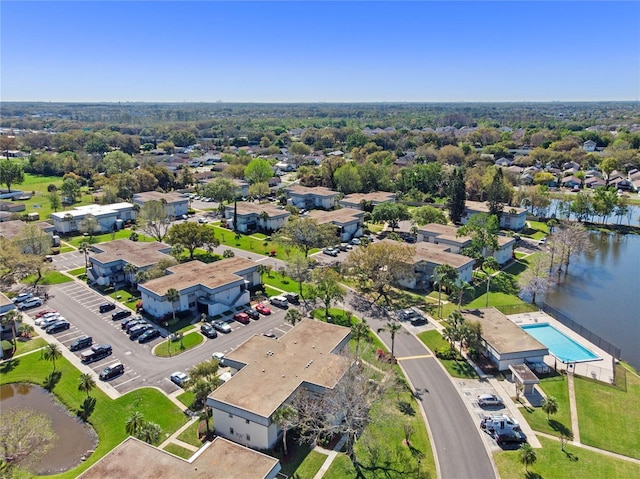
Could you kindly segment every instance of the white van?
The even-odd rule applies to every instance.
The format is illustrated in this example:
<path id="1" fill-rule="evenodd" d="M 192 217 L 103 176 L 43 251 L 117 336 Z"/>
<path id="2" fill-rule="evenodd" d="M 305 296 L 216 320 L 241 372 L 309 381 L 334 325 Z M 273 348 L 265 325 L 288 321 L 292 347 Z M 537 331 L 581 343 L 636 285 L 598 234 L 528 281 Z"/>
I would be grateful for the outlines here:
<path id="1" fill-rule="evenodd" d="M 282 308 L 288 308 L 288 300 L 283 296 L 276 296 L 270 298 L 270 304 Z"/>

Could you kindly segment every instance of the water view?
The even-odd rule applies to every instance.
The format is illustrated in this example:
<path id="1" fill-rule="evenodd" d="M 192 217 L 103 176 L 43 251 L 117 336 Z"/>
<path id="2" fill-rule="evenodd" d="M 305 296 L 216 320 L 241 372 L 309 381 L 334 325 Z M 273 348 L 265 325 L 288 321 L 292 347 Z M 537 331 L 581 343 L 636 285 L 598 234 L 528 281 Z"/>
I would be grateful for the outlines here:
<path id="1" fill-rule="evenodd" d="M 558 309 L 586 328 L 622 349 L 622 358 L 636 368 L 640 368 L 640 350 L 638 346 L 640 335 L 640 316 L 639 311 L 640 285 L 638 281 L 640 270 L 640 235 L 622 235 L 594 232 L 589 235 L 593 246 L 591 251 L 574 260 L 570 266 L 569 273 L 554 292 L 546 295 L 545 301 L 553 307 Z"/>
<path id="2" fill-rule="evenodd" d="M 74 416 L 48 392 L 44 389 L 38 386 L 27 384 L 7 384 L 0 387 L 0 418 L 14 409 L 32 409 L 47 414 L 52 422 L 52 427 L 58 438 L 51 449 L 36 462 L 30 466 L 30 471 L 39 475 L 48 475 L 65 471 L 79 464 L 83 455 L 96 448 L 98 438 L 92 428 Z"/>

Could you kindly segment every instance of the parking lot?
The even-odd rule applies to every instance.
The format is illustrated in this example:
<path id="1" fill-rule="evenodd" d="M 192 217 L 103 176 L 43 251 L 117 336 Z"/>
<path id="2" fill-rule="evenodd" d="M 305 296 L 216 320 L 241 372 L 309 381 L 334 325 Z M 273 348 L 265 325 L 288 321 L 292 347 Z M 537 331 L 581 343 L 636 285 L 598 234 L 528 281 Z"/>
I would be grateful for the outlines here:
<path id="1" fill-rule="evenodd" d="M 210 339 L 205 337 L 203 343 L 192 349 L 171 358 L 159 358 L 151 354 L 152 348 L 166 337 L 167 331 L 160 329 L 163 336 L 144 344 L 131 340 L 121 326 L 122 320 L 112 321 L 112 313 L 124 309 L 119 306 L 114 310 L 103 313 L 99 313 L 99 305 L 111 300 L 81 283 L 75 282 L 52 286 L 49 292 L 49 299 L 43 308 L 53 308 L 71 323 L 70 329 L 55 334 L 56 339 L 66 348 L 76 339 L 83 335 L 91 335 L 94 344 L 110 344 L 113 349 L 112 355 L 87 365 L 98 375 L 105 367 L 120 361 L 125 365 L 125 374 L 108 381 L 119 393 L 124 393 L 140 387 L 155 386 L 169 393 L 179 389 L 168 378 L 174 371 L 186 371 L 195 364 L 210 359 L 213 352 L 229 353 L 254 334 L 272 333 L 278 338 L 293 327 L 284 321 L 285 311 L 277 308 L 272 308 L 272 315 L 262 316 L 246 325 L 233 321 L 229 323 L 233 331 L 228 334 L 219 334 L 217 338 Z M 32 318 L 42 307 L 28 312 Z M 81 351 L 72 353 L 79 357 Z M 38 328 L 43 335 L 48 335 Z"/>
<path id="2" fill-rule="evenodd" d="M 53 255 L 52 260 L 53 266 L 56 270 L 61 271 L 71 270 L 85 266 L 85 262 L 84 253 L 77 251 L 65 253 L 58 255 Z"/>

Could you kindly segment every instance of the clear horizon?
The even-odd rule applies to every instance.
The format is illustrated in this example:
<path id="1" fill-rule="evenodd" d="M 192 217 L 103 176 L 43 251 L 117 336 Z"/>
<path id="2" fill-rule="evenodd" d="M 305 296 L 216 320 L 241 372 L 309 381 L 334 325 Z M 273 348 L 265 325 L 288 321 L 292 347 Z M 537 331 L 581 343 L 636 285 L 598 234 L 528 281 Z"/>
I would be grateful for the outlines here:
<path id="1" fill-rule="evenodd" d="M 155 103 L 515 103 L 639 101 L 640 94 L 640 2 L 519 2 L 515 1 L 371 2 L 210 2 L 134 1 L 112 2 L 26 2 L 2 1 L 0 78 L 2 102 Z"/>

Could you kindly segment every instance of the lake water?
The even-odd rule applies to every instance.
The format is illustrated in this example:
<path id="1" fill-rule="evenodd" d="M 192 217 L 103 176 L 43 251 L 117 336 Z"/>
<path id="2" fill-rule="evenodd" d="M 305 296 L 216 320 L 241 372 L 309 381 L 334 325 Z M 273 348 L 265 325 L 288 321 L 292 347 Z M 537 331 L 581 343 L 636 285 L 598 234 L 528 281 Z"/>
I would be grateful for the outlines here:
<path id="1" fill-rule="evenodd" d="M 561 275 L 562 280 L 555 291 L 547 294 L 544 299 L 548 304 L 564 313 L 578 323 L 621 349 L 622 358 L 640 370 L 640 235 L 622 235 L 606 233 L 592 232 L 590 237 L 593 247 L 591 251 L 573 260 L 569 268 L 569 275 Z"/>
<path id="2" fill-rule="evenodd" d="M 44 389 L 38 386 L 27 384 L 7 384 L 0 387 L 0 418 L 14 409 L 30 409 L 47 414 L 51 421 L 53 429 L 58 437 L 55 441 L 53 447 L 35 463 L 30 465 L 29 470 L 39 475 L 48 475 L 66 471 L 80 463 L 82 457 L 89 450 L 94 450 L 97 444 L 97 436 L 91 427 L 74 416 L 71 416 L 66 408 Z"/>
<path id="3" fill-rule="evenodd" d="M 634 226 L 640 226 L 640 206 L 633 205 L 629 205 L 629 214 L 621 217 L 612 215 L 607 219 L 606 224 L 618 224 Z M 558 208 L 561 202 L 556 199 L 552 199 L 546 214 L 550 217 L 555 214 L 557 218 L 561 218 Z M 593 216 L 591 219 L 592 222 L 599 223 L 601 222 L 601 218 L 597 216 Z M 570 220 L 578 221 L 572 212 L 569 217 Z"/>

